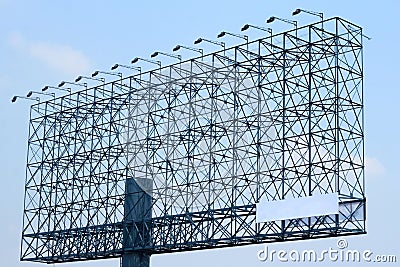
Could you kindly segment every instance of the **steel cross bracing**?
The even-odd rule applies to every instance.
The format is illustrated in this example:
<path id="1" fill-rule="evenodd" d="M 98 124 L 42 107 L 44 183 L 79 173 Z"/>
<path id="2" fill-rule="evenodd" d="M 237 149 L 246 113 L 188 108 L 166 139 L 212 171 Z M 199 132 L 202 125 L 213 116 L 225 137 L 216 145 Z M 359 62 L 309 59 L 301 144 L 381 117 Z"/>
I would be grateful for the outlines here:
<path id="1" fill-rule="evenodd" d="M 118 257 L 128 252 L 139 251 L 149 254 L 309 238 L 365 233 L 364 165 L 362 35 L 361 28 L 338 17 L 324 21 L 323 30 L 320 22 L 251 42 L 163 68 L 151 71 L 32 105 L 31 112 L 21 259 L 48 263 Z M 340 197 L 340 214 L 261 223 L 255 223 L 255 205 L 263 197 L 269 201 L 338 192 Z"/>

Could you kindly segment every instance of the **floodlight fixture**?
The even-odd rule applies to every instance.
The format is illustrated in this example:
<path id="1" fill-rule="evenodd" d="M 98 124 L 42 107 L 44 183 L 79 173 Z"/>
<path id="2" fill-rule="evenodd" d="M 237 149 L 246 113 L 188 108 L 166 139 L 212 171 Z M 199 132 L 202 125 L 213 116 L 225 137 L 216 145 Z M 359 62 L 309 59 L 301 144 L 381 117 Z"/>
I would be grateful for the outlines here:
<path id="1" fill-rule="evenodd" d="M 62 87 L 66 84 L 70 84 L 73 85 L 82 86 L 86 88 L 87 90 L 87 83 L 75 83 L 77 82 L 73 83 L 75 82 L 62 81 L 58 86 L 58 87 Z"/>
<path id="2" fill-rule="evenodd" d="M 268 32 L 268 33 L 272 34 L 272 30 L 271 28 L 267 28 L 259 26 L 257 26 L 249 24 L 245 24 L 241 29 L 241 31 L 245 31 L 249 29 L 249 28 L 253 28 Z"/>
<path id="3" fill-rule="evenodd" d="M 226 35 L 234 36 L 235 37 L 244 39 L 246 42 L 247 48 L 248 50 L 248 36 L 246 35 L 242 35 L 229 32 L 223 31 L 221 31 L 217 36 L 217 38 L 220 38 Z"/>
<path id="4" fill-rule="evenodd" d="M 181 49 L 181 48 L 184 49 L 194 51 L 200 53 L 202 57 L 204 56 L 203 51 L 203 49 L 199 49 L 186 46 L 181 45 L 177 45 L 173 48 L 173 52 L 175 52 Z"/>
<path id="5" fill-rule="evenodd" d="M 323 30 L 323 23 L 324 17 L 323 19 L 323 14 L 322 12 L 318 12 L 307 10 L 297 8 L 297 9 L 292 12 L 292 16 L 294 16 L 300 14 L 302 12 L 312 15 L 317 16 L 321 19 L 322 28 Z"/>
<path id="6" fill-rule="evenodd" d="M 122 73 L 118 72 L 119 73 L 114 72 L 110 72 L 102 71 L 96 70 L 98 71 L 93 72 L 91 76 L 94 77 L 101 73 L 102 74 L 117 76 L 121 78 L 122 80 Z"/>
<path id="7" fill-rule="evenodd" d="M 179 50 L 181 47 L 182 46 L 178 45 L 174 47 L 173 50 L 174 52 Z"/>
<path id="8" fill-rule="evenodd" d="M 271 28 L 267 28 L 259 26 L 252 25 L 250 24 L 245 24 L 241 29 L 241 31 L 245 31 L 249 29 L 249 28 L 253 28 L 264 31 L 268 32 L 270 34 L 271 44 L 271 50 L 272 48 L 272 35 L 273 33 Z"/>
<path id="9" fill-rule="evenodd" d="M 241 29 L 241 31 L 244 31 L 250 28 L 250 25 L 249 24 L 245 24 Z"/>
<path id="10" fill-rule="evenodd" d="M 199 44 L 204 41 L 212 44 L 218 45 L 224 48 L 222 49 L 225 49 L 225 43 L 223 42 L 219 42 L 212 40 L 203 38 L 199 38 L 195 40 L 194 43 L 195 44 Z"/>
<path id="11" fill-rule="evenodd" d="M 37 97 L 31 98 L 23 96 L 22 96 L 16 95 L 18 96 L 13 96 L 13 98 L 11 100 L 12 103 L 15 103 L 16 102 L 18 98 L 20 98 L 33 101 L 38 101 L 39 103 L 40 99 L 41 98 Z"/>
<path id="12" fill-rule="evenodd" d="M 201 38 L 199 38 L 195 40 L 194 43 L 194 44 L 198 44 L 202 42 L 204 40 Z"/>
<path id="13" fill-rule="evenodd" d="M 321 21 L 323 21 L 323 13 L 321 12 L 317 12 L 308 10 L 300 9 L 299 8 L 297 9 L 292 12 L 292 16 L 294 16 L 300 14 L 302 12 L 307 13 L 312 15 L 317 16 L 321 18 Z"/>
<path id="14" fill-rule="evenodd" d="M 181 55 L 176 55 L 163 52 L 157 51 L 155 51 L 155 52 L 151 54 L 152 59 L 153 58 L 159 56 L 157 55 L 162 55 L 178 59 L 181 61 L 182 58 Z"/>
<path id="15" fill-rule="evenodd" d="M 292 12 L 293 17 L 295 15 L 299 15 L 297 14 L 301 13 L 301 9 L 297 9 Z"/>
<path id="16" fill-rule="evenodd" d="M 229 32 L 223 31 L 221 31 L 217 36 L 217 38 L 220 38 L 226 35 L 228 35 L 244 39 L 248 44 L 248 36 L 244 35 L 237 34 Z"/>
<path id="17" fill-rule="evenodd" d="M 55 98 L 55 93 L 48 93 L 33 91 L 29 91 L 26 96 L 27 97 L 29 98 L 30 97 L 34 94 L 46 95 L 51 96 L 54 98 Z"/>
<path id="18" fill-rule="evenodd" d="M 297 29 L 297 21 L 285 19 L 273 16 L 272 16 L 266 20 L 266 23 L 271 23 L 275 21 L 276 20 L 277 20 L 288 23 L 294 25 L 294 28 Z"/>
<path id="19" fill-rule="evenodd" d="M 140 60 L 150 63 L 155 64 L 159 66 L 161 69 L 161 61 L 157 61 L 143 58 L 139 57 L 134 57 L 136 58 L 132 59 L 131 63 L 133 64 L 136 63 Z"/>
<path id="20" fill-rule="evenodd" d="M 104 83 L 105 81 L 105 79 L 103 78 L 97 78 L 82 76 L 78 76 L 75 80 L 75 82 L 78 82 L 83 79 L 87 79 L 91 80 L 100 81 Z"/>
<path id="21" fill-rule="evenodd" d="M 266 23 L 272 23 L 275 19 L 275 17 L 271 16 L 271 17 L 267 19 Z"/>
<path id="22" fill-rule="evenodd" d="M 40 90 L 43 92 L 44 92 L 51 88 L 52 89 L 54 89 L 62 91 L 69 91 L 67 92 L 71 93 L 71 88 L 63 88 L 51 86 L 45 86 Z"/>
<path id="23" fill-rule="evenodd" d="M 120 64 L 114 64 L 111 68 L 111 70 L 114 70 L 118 68 L 119 67 L 120 67 L 133 70 L 139 71 L 140 75 L 141 73 L 141 67 L 137 67 L 131 66 Z"/>
<path id="24" fill-rule="evenodd" d="M 291 20 L 286 19 L 273 16 L 272 16 L 266 20 L 266 23 L 271 23 L 275 21 L 276 20 L 278 20 L 286 23 L 291 24 L 294 26 L 296 37 L 297 39 L 297 21 Z"/>

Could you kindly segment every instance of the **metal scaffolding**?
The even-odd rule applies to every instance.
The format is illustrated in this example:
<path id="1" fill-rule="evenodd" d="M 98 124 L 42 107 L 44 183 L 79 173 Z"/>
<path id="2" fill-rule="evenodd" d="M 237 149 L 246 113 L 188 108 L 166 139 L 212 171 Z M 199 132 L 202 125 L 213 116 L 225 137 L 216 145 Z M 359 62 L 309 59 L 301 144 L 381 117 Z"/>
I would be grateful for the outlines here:
<path id="1" fill-rule="evenodd" d="M 142 73 L 32 105 L 30 122 L 21 260 L 50 263 L 118 257 L 131 253 L 152 254 L 270 242 L 365 233 L 363 90 L 362 33 L 360 27 L 340 18 L 330 19 L 219 51 L 162 68 Z M 256 205 L 263 197 L 270 201 L 334 193 L 340 194 L 339 214 L 255 223 Z"/>

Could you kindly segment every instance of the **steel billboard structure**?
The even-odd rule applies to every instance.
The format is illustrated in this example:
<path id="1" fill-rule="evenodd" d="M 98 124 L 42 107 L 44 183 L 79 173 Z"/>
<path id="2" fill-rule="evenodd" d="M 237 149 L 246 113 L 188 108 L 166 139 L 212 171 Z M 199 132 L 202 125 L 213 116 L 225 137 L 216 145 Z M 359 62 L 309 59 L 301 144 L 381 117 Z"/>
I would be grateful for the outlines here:
<path id="1" fill-rule="evenodd" d="M 142 73 L 32 105 L 30 122 L 21 260 L 53 263 L 139 255 L 144 263 L 153 254 L 260 243 L 365 233 L 363 94 L 362 28 L 336 16 L 327 20 L 256 40 L 162 68 Z M 261 222 L 256 222 L 256 204 L 263 200 L 272 201 L 330 194 L 339 194 L 339 209 L 337 214 Z"/>

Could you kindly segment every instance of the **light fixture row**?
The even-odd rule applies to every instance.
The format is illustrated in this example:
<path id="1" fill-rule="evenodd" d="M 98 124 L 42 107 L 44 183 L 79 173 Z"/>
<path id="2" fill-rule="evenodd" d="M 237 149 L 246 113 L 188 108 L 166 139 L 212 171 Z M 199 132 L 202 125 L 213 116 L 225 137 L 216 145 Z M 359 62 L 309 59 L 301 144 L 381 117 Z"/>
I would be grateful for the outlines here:
<path id="1" fill-rule="evenodd" d="M 26 96 L 14 96 L 11 101 L 15 103 L 18 98 L 31 100 L 40 101 L 39 97 L 30 98 L 33 94 L 45 95 L 55 97 L 55 93 L 43 93 L 49 89 L 71 92 L 71 87 L 67 88 L 63 86 L 67 84 L 71 85 L 85 87 L 87 90 L 87 83 L 83 82 L 79 83 L 82 79 L 99 81 L 105 84 L 105 78 L 93 78 L 100 74 L 112 76 L 118 76 L 122 81 L 122 73 L 113 71 L 119 67 L 139 71 L 141 74 L 141 67 L 130 66 L 121 64 L 114 64 L 111 68 L 111 72 L 98 70 L 92 73 L 91 77 L 85 76 L 78 76 L 75 80 L 75 82 L 63 81 L 58 84 L 58 87 L 50 86 L 45 86 L 40 92 L 34 91 L 30 91 Z M 201 54 L 201 58 L 205 57 L 203 49 L 182 45 L 178 44 L 172 50 L 172 52 L 176 52 L 182 49 L 193 51 Z M 267 24 L 271 23 L 277 20 L 293 25 L 296 30 L 297 28 L 297 21 L 287 19 L 274 16 L 270 16 L 266 21 Z M 225 43 L 212 40 L 200 37 L 194 41 L 194 46 L 204 42 L 220 46 L 225 50 Z M 160 55 L 173 58 L 182 61 L 181 55 L 177 54 L 168 53 L 160 51 L 155 51 L 150 56 L 150 58 L 154 58 Z M 302 12 L 319 17 L 323 23 L 323 13 L 316 12 L 302 9 L 297 9 L 292 12 L 292 16 L 298 15 Z M 227 35 L 243 39 L 244 39 L 248 45 L 248 36 L 225 31 L 221 31 L 217 36 L 217 38 L 221 38 Z M 252 28 L 268 32 L 272 36 L 272 29 L 249 24 L 245 24 L 241 29 L 242 32 Z M 158 65 L 160 71 L 162 66 L 160 61 L 138 57 L 131 60 L 131 64 L 134 64 L 140 61 L 144 61 L 150 63 Z"/>

